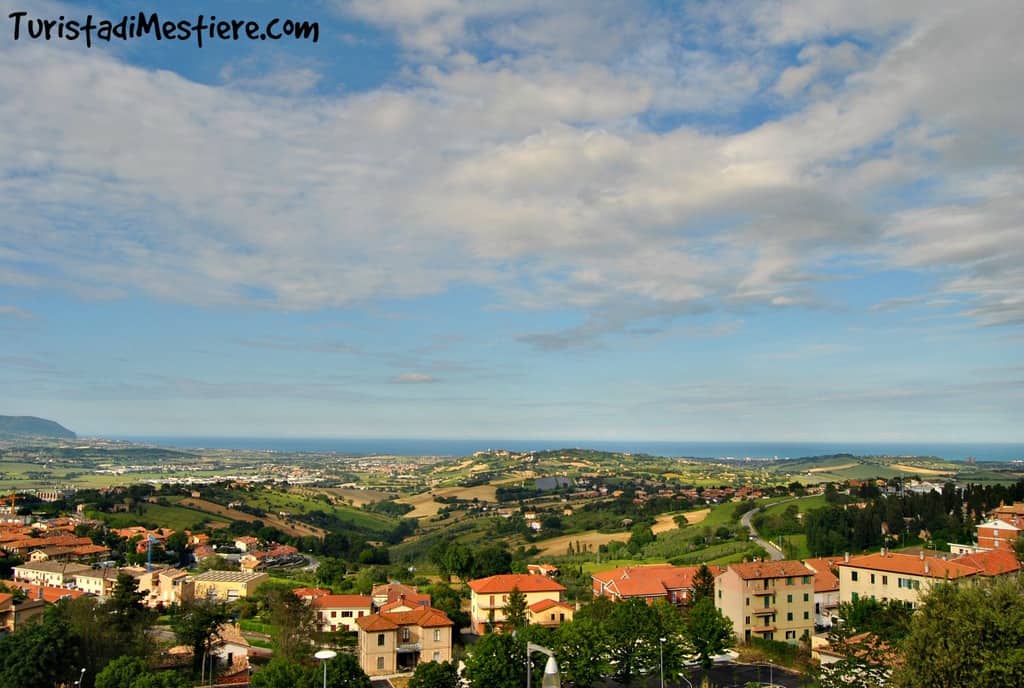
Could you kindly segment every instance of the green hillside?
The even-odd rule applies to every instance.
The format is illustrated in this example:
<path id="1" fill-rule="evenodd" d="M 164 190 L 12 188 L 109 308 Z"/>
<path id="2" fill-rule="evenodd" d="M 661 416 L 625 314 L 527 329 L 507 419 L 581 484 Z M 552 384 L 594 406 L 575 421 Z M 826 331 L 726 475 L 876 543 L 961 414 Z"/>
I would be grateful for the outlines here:
<path id="1" fill-rule="evenodd" d="M 75 433 L 54 421 L 31 416 L 6 416 L 0 415 L 0 437 L 47 437 L 73 439 L 77 437 Z"/>

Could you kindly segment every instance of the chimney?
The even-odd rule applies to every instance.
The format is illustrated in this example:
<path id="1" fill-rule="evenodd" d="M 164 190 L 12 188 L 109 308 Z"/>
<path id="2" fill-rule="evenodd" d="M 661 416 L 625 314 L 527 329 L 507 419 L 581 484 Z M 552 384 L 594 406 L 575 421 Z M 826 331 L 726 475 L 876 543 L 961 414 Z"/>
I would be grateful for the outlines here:
<path id="1" fill-rule="evenodd" d="M 844 562 L 848 563 L 850 560 L 850 556 L 849 552 L 845 552 L 844 555 Z"/>
<path id="2" fill-rule="evenodd" d="M 919 559 L 922 561 L 926 560 L 925 559 L 925 551 L 922 549 L 919 553 Z"/>
<path id="3" fill-rule="evenodd" d="M 887 552 L 886 546 L 885 548 L 884 545 L 881 549 L 881 556 L 884 557 L 886 556 Z"/>
<path id="4" fill-rule="evenodd" d="M 927 561 L 925 561 L 924 566 L 924 572 L 926 575 L 930 573 L 930 563 Z"/>

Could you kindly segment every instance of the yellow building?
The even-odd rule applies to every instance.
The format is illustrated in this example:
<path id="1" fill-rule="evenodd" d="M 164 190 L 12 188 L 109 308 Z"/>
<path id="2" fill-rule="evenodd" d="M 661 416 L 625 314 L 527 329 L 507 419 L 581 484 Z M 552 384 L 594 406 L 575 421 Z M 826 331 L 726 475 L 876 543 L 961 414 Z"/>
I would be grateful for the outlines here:
<path id="1" fill-rule="evenodd" d="M 195 577 L 194 597 L 199 600 L 233 601 L 237 599 L 250 596 L 258 587 L 269 579 L 269 574 L 260 572 L 222 571 L 207 571 Z"/>
<path id="2" fill-rule="evenodd" d="M 812 634 L 814 630 L 814 571 L 798 561 L 770 561 L 731 564 L 715 580 L 715 606 L 732 621 L 734 632 L 740 641 L 747 642 L 754 638 L 797 643 L 805 633 Z"/>
<path id="3" fill-rule="evenodd" d="M 926 555 L 924 551 L 914 554 L 882 550 L 881 552 L 851 557 L 847 555 L 837 563 L 840 587 L 840 603 L 849 602 L 862 598 L 870 597 L 880 601 L 900 600 L 916 608 L 921 597 L 933 583 L 968 578 L 979 573 L 979 568 L 953 560 L 947 560 L 936 556 Z"/>
<path id="4" fill-rule="evenodd" d="M 418 663 L 426 661 L 442 662 L 451 660 L 453 623 L 443 611 L 429 607 L 420 607 L 411 611 L 395 612 L 382 612 L 357 618 L 359 659 L 360 665 L 369 676 L 392 675 L 398 673 L 412 672 Z"/>
<path id="5" fill-rule="evenodd" d="M 499 629 L 505 619 L 504 608 L 512 591 L 517 589 L 525 596 L 527 609 L 533 608 L 546 601 L 564 602 L 565 587 L 556 581 L 546 576 L 533 574 L 503 574 L 475 580 L 468 582 L 471 590 L 471 620 L 474 633 L 483 634 L 489 623 Z M 571 614 L 560 619 L 556 616 L 556 623 L 547 625 L 559 625 L 561 621 L 571 619 Z M 566 611 L 560 611 L 555 614 L 564 615 Z"/>

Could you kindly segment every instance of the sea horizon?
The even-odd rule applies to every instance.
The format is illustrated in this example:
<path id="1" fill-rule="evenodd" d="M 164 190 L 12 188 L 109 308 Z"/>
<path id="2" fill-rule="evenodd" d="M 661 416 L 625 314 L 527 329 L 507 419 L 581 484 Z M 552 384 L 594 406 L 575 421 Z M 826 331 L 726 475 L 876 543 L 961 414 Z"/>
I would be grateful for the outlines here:
<path id="1" fill-rule="evenodd" d="M 350 455 L 448 456 L 459 457 L 486 450 L 533 451 L 576 448 L 671 457 L 730 459 L 787 459 L 837 454 L 905 456 L 930 456 L 959 462 L 971 457 L 980 462 L 1004 462 L 1024 459 L 1024 443 L 861 442 L 668 441 L 596 440 L 450 439 L 438 438 L 334 438 L 262 437 L 133 435 L 129 436 L 103 436 L 109 439 L 182 449 L 206 449 L 264 451 L 283 453 L 330 453 Z"/>

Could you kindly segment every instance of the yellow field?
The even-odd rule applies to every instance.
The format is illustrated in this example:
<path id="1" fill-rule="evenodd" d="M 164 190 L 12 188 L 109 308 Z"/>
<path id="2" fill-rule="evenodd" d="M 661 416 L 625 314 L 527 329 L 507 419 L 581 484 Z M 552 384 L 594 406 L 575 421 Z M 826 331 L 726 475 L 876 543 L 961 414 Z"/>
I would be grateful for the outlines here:
<path id="1" fill-rule="evenodd" d="M 413 496 L 400 498 L 394 501 L 414 506 L 414 510 L 404 515 L 407 518 L 425 518 L 435 516 L 443 506 L 441 503 L 434 501 L 432 494 L 428 492 L 424 492 Z"/>
<path id="2" fill-rule="evenodd" d="M 440 488 L 434 491 L 435 494 L 442 497 L 456 497 L 463 499 L 471 500 L 477 498 L 483 501 L 496 501 L 496 487 L 492 485 L 481 485 L 472 487 L 454 487 Z"/>
<path id="3" fill-rule="evenodd" d="M 841 465 L 821 467 L 807 470 L 807 473 L 822 473 L 839 471 L 857 466 L 857 463 L 850 463 Z"/>
<path id="4" fill-rule="evenodd" d="M 390 494 L 386 492 L 375 490 L 365 490 L 354 488 L 324 488 L 322 491 L 346 501 L 351 501 L 353 506 L 360 507 L 370 503 L 386 500 L 389 498 Z"/>
<path id="5" fill-rule="evenodd" d="M 540 555 L 549 556 L 566 555 L 570 541 L 575 548 L 577 543 L 586 546 L 592 546 L 595 552 L 601 544 L 606 544 L 614 540 L 625 542 L 630 538 L 629 533 L 600 533 L 596 531 L 586 531 L 581 533 L 556 537 L 534 543 L 540 550 Z"/>
<path id="6" fill-rule="evenodd" d="M 910 473 L 917 473 L 923 475 L 942 475 L 940 476 L 950 475 L 953 471 L 948 471 L 924 468 L 906 464 L 893 464 L 892 467 L 898 470 Z"/>
<path id="7" fill-rule="evenodd" d="M 659 515 L 651 529 L 655 535 L 675 529 L 679 526 L 676 524 L 675 517 L 680 514 L 673 513 Z M 702 522 L 706 518 L 710 512 L 710 507 L 696 511 L 686 512 L 683 514 L 690 525 Z"/>

